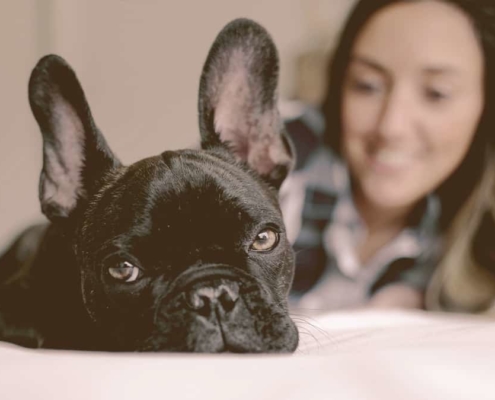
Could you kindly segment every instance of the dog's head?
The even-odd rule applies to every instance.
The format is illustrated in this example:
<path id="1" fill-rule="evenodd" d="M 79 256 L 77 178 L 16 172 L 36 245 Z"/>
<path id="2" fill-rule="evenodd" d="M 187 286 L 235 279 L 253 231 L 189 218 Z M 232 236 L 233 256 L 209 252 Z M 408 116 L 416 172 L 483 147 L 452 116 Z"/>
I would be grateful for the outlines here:
<path id="1" fill-rule="evenodd" d="M 217 37 L 205 62 L 199 88 L 199 120 L 202 150 L 171 150 L 124 167 L 113 154 L 95 124 L 82 89 L 72 69 L 57 55 L 42 58 L 33 71 L 29 86 L 30 104 L 43 136 L 43 167 L 40 183 L 40 199 L 43 212 L 53 222 L 70 231 L 80 274 L 84 305 L 95 325 L 120 350 L 272 352 L 293 351 L 297 344 L 297 331 L 288 314 L 287 297 L 293 275 L 293 253 L 285 234 L 276 192 L 292 166 L 291 150 L 276 106 L 278 63 L 276 48 L 266 31 L 254 22 L 241 19 L 228 24 Z"/>

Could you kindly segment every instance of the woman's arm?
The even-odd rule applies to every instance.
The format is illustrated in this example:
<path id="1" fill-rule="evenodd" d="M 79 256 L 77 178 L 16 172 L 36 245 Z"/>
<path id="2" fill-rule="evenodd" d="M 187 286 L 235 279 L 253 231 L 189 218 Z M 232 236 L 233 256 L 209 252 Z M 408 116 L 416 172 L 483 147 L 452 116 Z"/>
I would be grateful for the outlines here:
<path id="1" fill-rule="evenodd" d="M 372 308 L 390 308 L 413 309 L 420 309 L 424 308 L 424 296 L 422 292 L 404 283 L 395 283 L 385 286 L 374 294 L 367 305 Z"/>

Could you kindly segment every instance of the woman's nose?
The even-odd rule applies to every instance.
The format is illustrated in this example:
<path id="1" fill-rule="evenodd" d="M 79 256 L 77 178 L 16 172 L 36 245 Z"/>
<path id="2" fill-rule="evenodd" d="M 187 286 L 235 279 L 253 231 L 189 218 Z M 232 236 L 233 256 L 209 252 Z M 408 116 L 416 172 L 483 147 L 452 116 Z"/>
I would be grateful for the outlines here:
<path id="1" fill-rule="evenodd" d="M 396 89 L 390 92 L 385 98 L 379 119 L 377 129 L 377 133 L 381 139 L 388 141 L 400 141 L 406 138 L 414 129 L 414 121 L 413 116 L 414 112 L 414 108 L 411 96 L 412 95 Z"/>

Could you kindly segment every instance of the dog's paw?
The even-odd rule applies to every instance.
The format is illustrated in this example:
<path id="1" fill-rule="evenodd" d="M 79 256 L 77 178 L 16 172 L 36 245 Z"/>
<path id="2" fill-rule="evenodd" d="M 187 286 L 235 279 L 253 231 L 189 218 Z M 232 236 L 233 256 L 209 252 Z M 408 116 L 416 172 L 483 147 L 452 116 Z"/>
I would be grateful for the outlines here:
<path id="1" fill-rule="evenodd" d="M 19 325 L 8 323 L 0 315 L 0 341 L 12 343 L 23 347 L 30 348 L 41 348 L 43 344 L 43 338 L 41 334 L 31 327 L 24 327 Z"/>

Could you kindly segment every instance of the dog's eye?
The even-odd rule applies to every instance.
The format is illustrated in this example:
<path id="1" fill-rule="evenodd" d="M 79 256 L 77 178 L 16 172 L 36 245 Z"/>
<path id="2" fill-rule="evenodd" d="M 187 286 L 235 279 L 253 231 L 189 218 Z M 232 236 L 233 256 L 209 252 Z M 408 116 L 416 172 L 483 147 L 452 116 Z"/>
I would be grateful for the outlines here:
<path id="1" fill-rule="evenodd" d="M 251 246 L 251 250 L 262 252 L 265 251 L 269 251 L 273 249 L 278 244 L 279 238 L 279 234 L 271 229 L 265 229 L 258 234 L 255 240 Z"/>
<path id="2" fill-rule="evenodd" d="M 137 280 L 140 274 L 140 269 L 129 262 L 125 261 L 120 263 L 115 267 L 110 267 L 108 270 L 109 273 L 114 279 L 128 283 L 133 282 Z"/>

